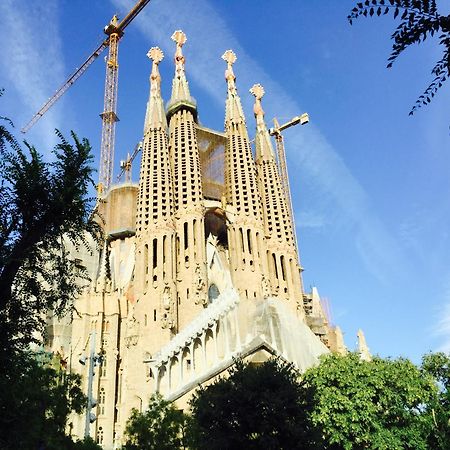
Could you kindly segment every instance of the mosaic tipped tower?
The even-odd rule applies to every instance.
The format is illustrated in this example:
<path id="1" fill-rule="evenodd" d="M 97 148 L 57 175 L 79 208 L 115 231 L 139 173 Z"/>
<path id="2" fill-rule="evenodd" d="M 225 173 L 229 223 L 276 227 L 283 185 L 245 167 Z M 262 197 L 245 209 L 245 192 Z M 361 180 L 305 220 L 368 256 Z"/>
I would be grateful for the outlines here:
<path id="1" fill-rule="evenodd" d="M 170 144 L 169 148 L 174 179 L 175 219 L 177 233 L 176 244 L 176 260 L 177 300 L 179 313 L 180 329 L 188 324 L 204 307 L 207 303 L 206 268 L 206 261 L 204 227 L 204 209 L 199 151 L 196 132 L 197 109 L 195 100 L 191 97 L 185 71 L 185 58 L 181 50 L 186 41 L 186 36 L 180 29 L 172 34 L 172 39 L 176 44 L 175 61 L 175 73 L 172 84 L 172 95 L 167 107 L 167 115 L 169 123 Z"/>
<path id="2" fill-rule="evenodd" d="M 292 224 L 284 191 L 281 184 L 271 139 L 264 120 L 264 112 L 261 105 L 261 100 L 265 92 L 263 87 L 259 84 L 255 84 L 249 91 L 255 98 L 254 113 L 256 120 L 256 165 L 259 191 L 261 194 L 263 207 L 264 225 L 270 281 L 274 295 L 284 299 L 302 316 L 304 315 L 303 308 L 303 292 Z"/>
<path id="3" fill-rule="evenodd" d="M 233 246 L 234 251 L 230 256 L 230 264 L 233 281 L 238 292 L 246 298 L 258 298 L 270 295 L 270 288 L 267 276 L 267 264 L 260 196 L 257 186 L 255 164 L 252 153 L 242 105 L 237 91 L 233 66 L 237 58 L 232 50 L 227 50 L 222 57 L 227 63 L 225 78 L 227 82 L 227 93 L 225 119 L 225 130 L 227 137 L 227 143 L 225 155 L 225 192 L 226 200 L 230 207 L 230 224 L 228 228 L 229 243 Z"/>

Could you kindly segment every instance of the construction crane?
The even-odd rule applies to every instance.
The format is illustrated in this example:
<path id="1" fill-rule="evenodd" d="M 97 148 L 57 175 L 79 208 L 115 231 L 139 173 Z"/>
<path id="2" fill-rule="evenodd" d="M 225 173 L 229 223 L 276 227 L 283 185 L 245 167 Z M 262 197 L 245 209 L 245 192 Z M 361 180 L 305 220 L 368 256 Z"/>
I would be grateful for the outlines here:
<path id="1" fill-rule="evenodd" d="M 298 246 L 294 215 L 293 212 L 291 196 L 288 173 L 284 145 L 284 140 L 281 132 L 290 127 L 299 124 L 304 125 L 309 122 L 309 116 L 306 112 L 298 116 L 295 117 L 288 122 L 282 125 L 279 124 L 276 118 L 273 119 L 274 123 L 274 127 L 269 130 L 270 135 L 275 136 L 278 163 L 280 172 L 281 181 L 288 207 L 288 212 L 290 216 L 295 240 L 296 248 L 298 252 Z"/>
<path id="2" fill-rule="evenodd" d="M 115 123 L 119 120 L 117 114 L 118 70 L 118 46 L 125 29 L 151 0 L 139 0 L 136 4 L 121 22 L 115 14 L 110 23 L 104 29 L 104 33 L 108 36 L 92 53 L 83 63 L 66 81 L 21 130 L 24 134 L 41 118 L 87 69 L 104 50 L 109 46 L 109 52 L 106 61 L 106 75 L 105 84 L 104 107 L 103 111 L 100 115 L 102 122 L 102 133 L 100 157 L 99 182 L 97 187 L 99 196 L 108 190 L 112 180 L 115 137 Z"/>
<path id="3" fill-rule="evenodd" d="M 132 172 L 131 170 L 133 161 L 137 155 L 142 149 L 142 142 L 138 142 L 135 147 L 131 156 L 128 152 L 126 160 L 121 160 L 120 162 L 120 166 L 121 170 L 117 177 L 117 181 L 119 182 L 122 176 L 125 174 L 125 182 L 131 182 L 131 178 Z"/>

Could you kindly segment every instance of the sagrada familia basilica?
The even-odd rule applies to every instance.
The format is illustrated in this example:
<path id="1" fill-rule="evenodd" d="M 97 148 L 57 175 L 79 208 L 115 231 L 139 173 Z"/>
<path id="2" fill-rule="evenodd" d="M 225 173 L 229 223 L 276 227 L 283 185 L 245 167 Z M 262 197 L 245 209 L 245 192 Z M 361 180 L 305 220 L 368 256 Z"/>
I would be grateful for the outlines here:
<path id="1" fill-rule="evenodd" d="M 82 374 L 85 388 L 97 402 L 90 405 L 97 418 L 91 422 L 83 417 L 74 418 L 72 433 L 82 439 L 86 431 L 107 450 L 120 446 L 130 409 L 144 410 L 151 395 L 157 392 L 186 410 L 190 396 L 199 385 L 206 385 L 226 372 L 238 357 L 256 364 L 275 356 L 291 362 L 301 371 L 317 363 L 320 355 L 330 351 L 346 352 L 340 329 L 330 325 L 316 288 L 307 294 L 304 289 L 288 192 L 284 189 L 271 137 L 265 122 L 262 101 L 265 89 L 257 83 L 249 90 L 254 97 L 255 135 L 253 151 L 233 69 L 237 56 L 230 50 L 224 52 L 226 91 L 224 132 L 208 129 L 198 122 L 196 102 L 190 93 L 182 49 L 187 37 L 177 30 L 172 37 L 176 45 L 172 95 L 165 108 L 161 94 L 161 78 L 158 67 L 164 56 L 159 48 L 153 47 L 148 54 L 152 62 L 149 97 L 145 118 L 139 183 L 126 182 L 112 186 L 99 200 L 98 211 L 106 238 L 103 248 L 78 255 L 89 270 L 92 281 L 75 304 L 77 314 L 65 321 L 49 320 L 49 346 L 63 353 L 69 360 L 70 370 Z M 83 364 L 83 355 L 89 355 L 89 349 L 103 357 L 94 373 L 90 373 L 92 364 Z"/>

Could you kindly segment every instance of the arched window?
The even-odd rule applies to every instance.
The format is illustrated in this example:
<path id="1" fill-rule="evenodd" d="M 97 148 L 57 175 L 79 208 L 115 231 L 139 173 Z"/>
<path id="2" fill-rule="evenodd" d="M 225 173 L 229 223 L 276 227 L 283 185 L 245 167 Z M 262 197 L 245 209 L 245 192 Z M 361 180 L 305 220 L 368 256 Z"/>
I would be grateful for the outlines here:
<path id="1" fill-rule="evenodd" d="M 100 390 L 99 395 L 99 415 L 104 415 L 105 413 L 105 404 L 106 396 L 104 387 L 103 386 Z"/>
<path id="2" fill-rule="evenodd" d="M 103 428 L 101 426 L 98 428 L 97 435 L 97 443 L 101 445 L 102 443 L 103 445 Z"/>
<path id="3" fill-rule="evenodd" d="M 101 377 L 105 377 L 106 376 L 106 372 L 107 362 L 106 355 L 103 355 L 102 358 L 102 360 L 100 368 L 100 375 Z"/>
<path id="4" fill-rule="evenodd" d="M 211 284 L 208 290 L 208 297 L 209 303 L 211 303 L 213 302 L 219 297 L 220 293 L 216 285 L 215 284 Z"/>

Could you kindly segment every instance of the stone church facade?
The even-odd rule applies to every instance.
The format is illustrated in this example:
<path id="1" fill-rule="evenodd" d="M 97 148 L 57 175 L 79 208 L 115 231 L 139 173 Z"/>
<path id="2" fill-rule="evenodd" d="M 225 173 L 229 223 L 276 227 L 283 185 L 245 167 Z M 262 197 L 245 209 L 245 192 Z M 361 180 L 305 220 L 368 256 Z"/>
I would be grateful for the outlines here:
<path id="1" fill-rule="evenodd" d="M 177 30 L 172 37 L 176 45 L 172 95 L 165 108 L 161 94 L 161 78 L 158 67 L 164 56 L 159 48 L 153 47 L 148 54 L 152 62 L 149 97 L 145 119 L 139 182 L 113 185 L 99 200 L 98 209 L 105 237 L 104 248 L 78 255 L 89 270 L 92 281 L 75 304 L 77 312 L 71 321 L 49 320 L 50 347 L 64 354 L 72 371 L 80 373 L 87 392 L 89 366 L 78 363 L 80 356 L 88 354 L 91 345 L 103 358 L 92 379 L 93 393 L 98 405 L 92 409 L 98 418 L 89 426 L 90 435 L 106 449 L 119 447 L 131 408 L 144 409 L 151 394 L 157 392 L 186 409 L 190 396 L 199 384 L 206 384 L 227 371 L 237 356 L 257 363 L 276 355 L 292 362 L 302 371 L 316 363 L 320 355 L 330 351 L 345 351 L 340 330 L 329 325 L 317 289 L 305 293 L 288 198 L 282 183 L 271 137 L 265 122 L 262 101 L 264 90 L 260 84 L 249 90 L 255 98 L 255 143 L 253 152 L 233 70 L 236 57 L 231 50 L 224 52 L 226 88 L 224 131 L 211 130 L 199 124 L 196 102 L 190 93 L 182 48 L 186 41 L 184 33 Z M 74 418 L 72 434 L 84 437 L 85 417 Z"/>

